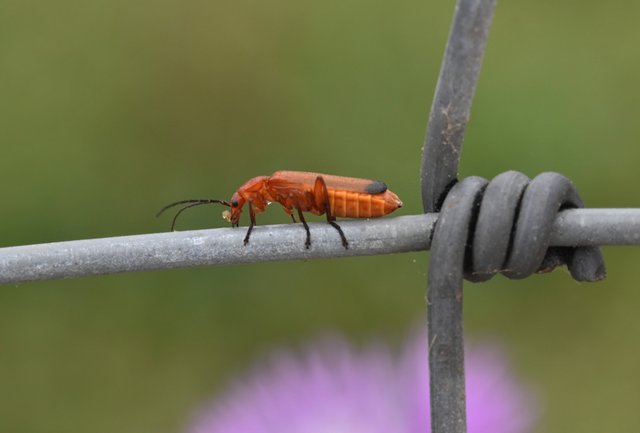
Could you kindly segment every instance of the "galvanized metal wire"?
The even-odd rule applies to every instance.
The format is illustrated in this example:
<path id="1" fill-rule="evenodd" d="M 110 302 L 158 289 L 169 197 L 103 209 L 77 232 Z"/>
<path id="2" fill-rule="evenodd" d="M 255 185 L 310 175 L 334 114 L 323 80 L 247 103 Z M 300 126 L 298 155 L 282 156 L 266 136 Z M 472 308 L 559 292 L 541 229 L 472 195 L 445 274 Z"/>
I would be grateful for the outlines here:
<path id="1" fill-rule="evenodd" d="M 242 245 L 246 228 L 229 228 L 161 233 L 60 242 L 0 248 L 0 283 L 11 284 L 40 280 L 47 280 L 119 273 L 195 267 L 235 265 L 261 262 L 391 254 L 427 250 L 431 245 L 431 235 L 439 214 L 425 214 L 381 219 L 341 221 L 341 225 L 350 243 L 348 250 L 343 247 L 334 228 L 325 223 L 310 223 L 312 242 L 311 249 L 304 249 L 305 232 L 300 224 L 268 225 L 256 227 L 247 246 Z M 550 243 L 557 246 L 596 245 L 640 245 L 640 209 L 570 209 L 559 213 L 551 228 Z"/>
<path id="2" fill-rule="evenodd" d="M 421 162 L 421 187 L 424 212 L 436 212 L 444 199 L 443 195 L 457 179 L 459 163 L 465 131 L 470 118 L 471 107 L 495 7 L 496 0 L 458 0 L 430 112 Z"/>
<path id="3" fill-rule="evenodd" d="M 457 182 L 458 168 L 464 135 L 469 118 L 477 81 L 495 8 L 495 0 L 458 0 L 431 109 L 422 156 L 421 171 L 421 187 L 424 212 L 438 212 L 448 191 Z M 450 225 L 440 231 L 429 269 L 427 288 L 428 311 L 431 429 L 432 433 L 464 433 L 466 429 L 463 329 L 462 324 L 462 274 L 464 262 L 464 254 L 460 249 L 466 241 L 473 203 L 468 203 L 467 216 L 458 221 L 464 225 L 457 231 Z M 455 244 L 455 251 L 448 247 Z M 455 237 L 447 241 L 446 236 Z"/>

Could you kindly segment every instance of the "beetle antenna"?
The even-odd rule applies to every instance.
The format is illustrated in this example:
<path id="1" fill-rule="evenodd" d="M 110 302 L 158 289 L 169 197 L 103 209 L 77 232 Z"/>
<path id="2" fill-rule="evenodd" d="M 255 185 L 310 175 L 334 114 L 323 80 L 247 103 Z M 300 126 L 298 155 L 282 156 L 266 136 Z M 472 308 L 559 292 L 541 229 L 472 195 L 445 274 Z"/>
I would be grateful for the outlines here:
<path id="1" fill-rule="evenodd" d="M 160 209 L 156 215 L 157 218 L 164 212 L 168 209 L 175 206 L 188 203 L 191 203 L 195 205 L 200 204 L 220 203 L 228 207 L 231 207 L 230 203 L 226 201 L 222 200 L 204 199 L 190 199 L 188 200 L 184 200 L 175 202 L 167 205 Z"/>
<path id="2" fill-rule="evenodd" d="M 187 204 L 187 205 L 181 208 L 175 215 L 172 221 L 171 231 L 174 231 L 176 221 L 179 215 L 184 211 L 189 208 L 200 205 L 209 204 L 213 204 L 218 203 L 226 206 L 231 207 L 230 203 L 226 201 L 222 200 L 208 199 L 192 199 L 188 200 L 184 200 L 172 203 L 165 206 L 155 215 L 158 217 L 164 212 L 168 209 L 178 205 Z"/>

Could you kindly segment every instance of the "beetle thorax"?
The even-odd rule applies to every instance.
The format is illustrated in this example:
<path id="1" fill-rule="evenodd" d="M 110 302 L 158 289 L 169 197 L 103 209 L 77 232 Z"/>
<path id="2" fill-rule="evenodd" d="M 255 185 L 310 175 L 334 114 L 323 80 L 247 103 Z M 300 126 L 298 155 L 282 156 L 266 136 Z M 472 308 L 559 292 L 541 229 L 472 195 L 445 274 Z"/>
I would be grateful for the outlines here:
<path id="1" fill-rule="evenodd" d="M 237 194 L 241 196 L 246 201 L 250 202 L 258 212 L 264 210 L 269 202 L 274 201 L 273 198 L 268 190 L 267 186 L 268 176 L 260 176 L 251 179 L 244 184 L 237 190 Z"/>

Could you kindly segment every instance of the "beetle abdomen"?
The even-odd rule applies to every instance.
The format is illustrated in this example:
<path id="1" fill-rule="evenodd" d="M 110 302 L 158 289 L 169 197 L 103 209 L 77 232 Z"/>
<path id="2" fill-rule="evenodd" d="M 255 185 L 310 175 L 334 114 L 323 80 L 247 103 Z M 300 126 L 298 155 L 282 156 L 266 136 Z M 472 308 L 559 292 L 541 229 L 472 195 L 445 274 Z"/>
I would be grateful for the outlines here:
<path id="1" fill-rule="evenodd" d="M 361 218 L 381 217 L 393 211 L 402 206 L 402 202 L 399 199 L 396 194 L 388 190 L 383 193 L 377 194 L 370 194 L 354 192 L 329 188 L 328 191 L 330 208 L 332 215 L 338 217 Z"/>

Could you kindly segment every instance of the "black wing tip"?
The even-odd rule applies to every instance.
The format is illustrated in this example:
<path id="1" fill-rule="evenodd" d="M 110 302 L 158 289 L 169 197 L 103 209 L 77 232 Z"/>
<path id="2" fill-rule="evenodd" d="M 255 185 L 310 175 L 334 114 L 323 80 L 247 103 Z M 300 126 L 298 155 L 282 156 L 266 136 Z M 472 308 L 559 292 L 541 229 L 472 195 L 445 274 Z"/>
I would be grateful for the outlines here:
<path id="1" fill-rule="evenodd" d="M 379 181 L 373 181 L 368 185 L 366 186 L 365 191 L 369 194 L 376 194 L 383 193 L 388 190 L 387 189 L 387 185 L 383 182 Z"/>

